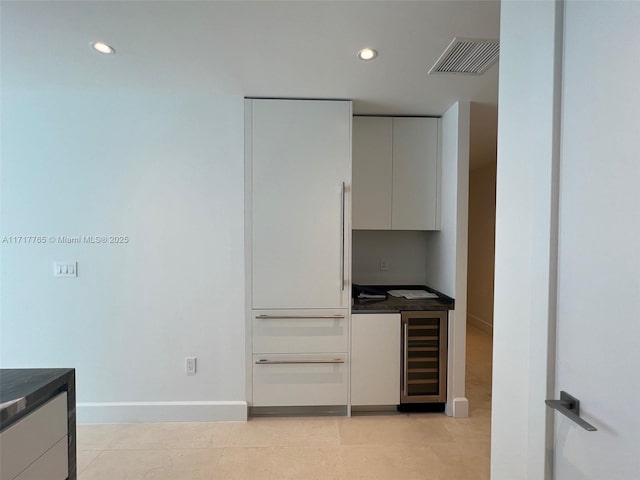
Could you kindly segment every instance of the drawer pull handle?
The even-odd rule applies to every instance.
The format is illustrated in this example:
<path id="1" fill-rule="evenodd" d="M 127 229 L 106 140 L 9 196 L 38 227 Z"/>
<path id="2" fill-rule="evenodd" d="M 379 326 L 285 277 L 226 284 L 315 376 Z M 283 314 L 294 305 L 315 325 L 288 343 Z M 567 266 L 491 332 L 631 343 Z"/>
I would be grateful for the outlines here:
<path id="1" fill-rule="evenodd" d="M 336 314 L 324 315 L 266 315 L 262 314 L 255 317 L 258 319 L 343 319 L 346 317 L 343 315 Z"/>
<path id="2" fill-rule="evenodd" d="M 340 359 L 326 360 L 308 360 L 292 361 L 270 360 L 261 359 L 255 362 L 257 364 L 263 364 L 261 365 L 268 364 L 344 364 L 345 360 Z"/>

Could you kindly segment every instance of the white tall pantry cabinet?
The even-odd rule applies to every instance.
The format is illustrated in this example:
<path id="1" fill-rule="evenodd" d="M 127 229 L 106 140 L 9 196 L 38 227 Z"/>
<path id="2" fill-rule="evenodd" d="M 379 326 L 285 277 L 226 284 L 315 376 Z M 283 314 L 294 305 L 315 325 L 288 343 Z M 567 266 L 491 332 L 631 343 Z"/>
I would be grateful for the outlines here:
<path id="1" fill-rule="evenodd" d="M 250 398 L 253 407 L 280 407 L 326 405 L 348 405 L 348 379 L 349 309 L 351 298 L 350 264 L 351 132 L 351 101 L 247 99 L 246 114 L 247 240 L 248 308 L 251 345 Z"/>

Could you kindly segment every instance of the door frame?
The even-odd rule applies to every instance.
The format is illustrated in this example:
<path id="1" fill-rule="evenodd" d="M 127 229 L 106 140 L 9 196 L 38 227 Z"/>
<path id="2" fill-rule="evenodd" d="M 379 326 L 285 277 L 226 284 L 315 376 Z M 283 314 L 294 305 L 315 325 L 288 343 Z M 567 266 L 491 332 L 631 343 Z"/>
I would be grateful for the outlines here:
<path id="1" fill-rule="evenodd" d="M 563 31 L 564 0 L 504 1 L 501 5 L 498 143 L 496 217 L 494 316 L 494 348 L 491 480 L 552 479 L 554 415 L 543 401 L 554 396 L 555 388 L 558 210 Z"/>

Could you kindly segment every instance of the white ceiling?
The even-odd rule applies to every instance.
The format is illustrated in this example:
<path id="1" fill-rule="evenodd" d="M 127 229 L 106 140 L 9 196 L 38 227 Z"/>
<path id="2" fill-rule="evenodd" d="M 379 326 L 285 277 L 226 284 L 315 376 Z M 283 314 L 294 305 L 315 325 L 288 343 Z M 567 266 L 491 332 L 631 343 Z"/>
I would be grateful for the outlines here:
<path id="1" fill-rule="evenodd" d="M 467 100 L 495 106 L 497 102 L 498 66 L 494 65 L 483 76 L 426 75 L 429 69 L 454 36 L 481 38 L 499 38 L 499 2 L 482 0 L 412 1 L 199 1 L 93 1 L 31 2 L 2 0 L 0 61 L 3 88 L 31 88 L 54 87 L 81 89 L 115 89 L 157 91 L 184 90 L 272 97 L 353 98 L 355 114 L 440 115 L 457 100 Z M 104 40 L 118 50 L 115 56 L 100 55 L 90 49 L 88 44 L 95 40 Z M 379 50 L 379 57 L 370 63 L 358 60 L 354 54 L 365 45 Z"/>

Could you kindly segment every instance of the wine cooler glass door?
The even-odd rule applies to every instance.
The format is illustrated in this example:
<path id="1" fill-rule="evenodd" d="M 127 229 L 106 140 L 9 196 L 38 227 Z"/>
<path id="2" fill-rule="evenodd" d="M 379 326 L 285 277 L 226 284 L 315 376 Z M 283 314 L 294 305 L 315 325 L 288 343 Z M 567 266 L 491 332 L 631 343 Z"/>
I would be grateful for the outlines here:
<path id="1" fill-rule="evenodd" d="M 403 341 L 403 363 L 401 403 L 410 403 L 446 402 L 446 366 L 447 312 L 434 311 L 436 312 L 402 312 Z"/>

